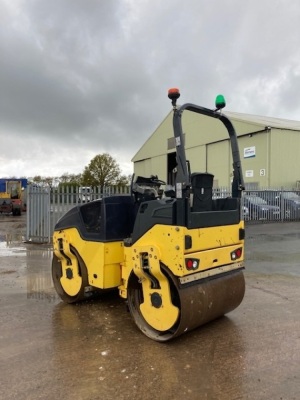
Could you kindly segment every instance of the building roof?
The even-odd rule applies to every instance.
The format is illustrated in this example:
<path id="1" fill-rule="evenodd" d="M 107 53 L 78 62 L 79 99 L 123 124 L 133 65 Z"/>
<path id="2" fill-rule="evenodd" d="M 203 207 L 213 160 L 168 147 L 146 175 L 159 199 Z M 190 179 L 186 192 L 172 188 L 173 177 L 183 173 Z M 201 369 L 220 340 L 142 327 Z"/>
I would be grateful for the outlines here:
<path id="1" fill-rule="evenodd" d="M 223 113 L 231 119 L 247 122 L 255 123 L 259 125 L 262 125 L 266 127 L 282 129 L 300 130 L 300 121 L 290 120 L 272 117 L 255 115 L 233 112 L 225 112 Z"/>
<path id="2" fill-rule="evenodd" d="M 266 116 L 254 115 L 250 114 L 227 111 L 223 112 L 234 124 L 234 121 L 241 122 L 247 124 L 257 125 L 259 130 L 263 130 L 268 128 L 288 130 L 300 131 L 300 121 L 291 120 L 272 117 Z M 134 156 L 131 161 L 133 162 L 137 161 L 142 150 L 156 133 L 165 122 L 172 118 L 173 110 L 171 110 L 162 121 L 137 152 Z M 240 135 L 237 131 L 237 136 L 241 136 Z"/>

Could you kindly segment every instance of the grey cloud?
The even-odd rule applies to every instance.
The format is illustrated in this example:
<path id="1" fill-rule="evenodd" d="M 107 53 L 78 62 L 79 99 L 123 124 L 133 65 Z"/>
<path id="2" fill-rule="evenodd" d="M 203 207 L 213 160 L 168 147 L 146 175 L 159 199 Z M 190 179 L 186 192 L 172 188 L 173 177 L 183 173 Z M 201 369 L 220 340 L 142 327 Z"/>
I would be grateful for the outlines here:
<path id="1" fill-rule="evenodd" d="M 181 102 L 189 101 L 212 107 L 214 96 L 222 91 L 227 98 L 228 110 L 298 119 L 299 107 L 297 96 L 300 57 L 298 47 L 300 32 L 298 25 L 300 6 L 297 0 L 289 0 L 288 7 L 284 0 L 249 1 L 191 0 L 185 3 L 175 0 L 137 2 L 133 0 L 100 1 L 96 0 L 16 0 L 12 2 L 3 0 L 0 21 L 0 49 L 2 57 L 0 63 L 0 136 L 8 135 L 12 142 L 22 140 L 23 148 L 18 157 L 23 157 L 24 170 L 34 170 L 29 158 L 40 157 L 40 165 L 58 166 L 53 149 L 64 153 L 69 167 L 83 169 L 91 156 L 104 151 L 122 155 L 122 162 L 131 158 L 170 110 L 167 89 L 172 86 L 179 86 L 182 92 Z M 11 151 L 4 149 L 0 157 L 11 160 Z M 0 175 L 7 171 L 0 167 Z M 62 172 L 63 164 L 57 170 Z"/>

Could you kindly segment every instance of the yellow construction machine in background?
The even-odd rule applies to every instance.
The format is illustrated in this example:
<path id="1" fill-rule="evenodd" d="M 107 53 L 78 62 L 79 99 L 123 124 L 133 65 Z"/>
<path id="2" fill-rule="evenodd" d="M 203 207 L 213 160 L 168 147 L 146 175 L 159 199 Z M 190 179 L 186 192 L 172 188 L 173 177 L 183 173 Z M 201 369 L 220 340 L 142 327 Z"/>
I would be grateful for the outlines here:
<path id="1" fill-rule="evenodd" d="M 15 178 L 0 178 L 0 213 L 11 213 L 14 215 L 21 215 L 22 211 L 26 210 L 26 196 L 25 196 L 27 185 L 27 179 L 23 178 L 19 179 Z"/>

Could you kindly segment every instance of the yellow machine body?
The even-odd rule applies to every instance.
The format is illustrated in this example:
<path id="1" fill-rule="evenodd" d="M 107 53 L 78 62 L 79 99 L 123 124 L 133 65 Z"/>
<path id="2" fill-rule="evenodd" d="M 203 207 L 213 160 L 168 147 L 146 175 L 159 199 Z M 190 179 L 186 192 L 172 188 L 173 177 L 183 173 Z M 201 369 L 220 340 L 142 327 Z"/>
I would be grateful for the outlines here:
<path id="1" fill-rule="evenodd" d="M 187 103 L 177 109 L 176 100 L 180 94 L 174 87 L 169 94 L 174 110 L 173 124 L 176 147 L 177 168 L 174 191 L 165 191 L 165 196 L 158 194 L 160 186 L 166 184 L 153 175 L 149 178 L 139 177 L 133 182 L 130 196 L 119 195 L 107 197 L 75 207 L 67 212 L 56 224 L 53 237 L 54 252 L 52 266 L 52 275 L 55 289 L 65 302 L 73 303 L 86 299 L 91 291 L 118 289 L 120 297 L 127 300 L 128 308 L 138 328 L 153 340 L 165 342 L 221 316 L 237 308 L 243 299 L 245 291 L 244 268 L 244 242 L 245 232 L 241 209 L 241 194 L 244 187 L 236 134 L 233 126 L 225 115 L 217 111 L 226 105 L 223 97 L 219 97 L 215 111 Z M 207 172 L 191 174 L 188 162 L 185 157 L 183 132 L 181 124 L 181 114 L 185 109 L 221 120 L 229 133 L 233 162 L 232 196 L 213 198 L 213 175 Z"/>
<path id="2" fill-rule="evenodd" d="M 128 301 L 130 310 L 136 323 L 143 332 L 151 338 L 158 341 L 166 341 L 235 309 L 243 299 L 245 288 L 243 273 L 244 251 L 244 221 L 237 224 L 190 229 L 182 226 L 155 224 L 131 245 L 126 245 L 126 241 L 106 241 L 84 240 L 77 228 L 73 227 L 54 231 L 53 240 L 54 249 L 53 270 L 55 287 L 63 299 L 70 303 L 85 299 L 85 289 L 95 290 L 118 289 L 120 296 Z"/>
<path id="3" fill-rule="evenodd" d="M 202 283 L 221 276 L 228 275 L 235 271 L 243 270 L 244 252 L 244 240 L 240 238 L 240 233 L 245 228 L 242 220 L 237 226 L 224 226 L 189 230 L 183 227 L 156 225 L 131 247 L 125 247 L 125 260 L 122 270 L 122 284 L 119 288 L 121 297 L 127 299 L 128 295 L 127 290 L 130 277 L 134 272 L 142 286 L 143 299 L 140 305 L 140 311 L 147 324 L 159 332 L 164 332 L 172 328 L 178 320 L 180 314 L 189 311 L 172 303 L 172 290 L 169 277 L 178 278 L 179 286 L 195 285 L 201 288 Z M 198 268 L 194 270 L 187 270 L 186 265 L 186 260 L 197 260 Z M 232 261 L 231 254 L 238 249 L 241 255 L 238 260 Z M 187 251 L 185 248 L 185 239 L 187 235 L 192 245 Z M 236 300 L 241 301 L 244 293 Z M 153 281 L 157 281 L 157 286 L 153 285 Z M 157 306 L 152 301 L 156 298 Z M 161 270 L 163 265 L 166 270 Z M 243 293 L 243 287 L 240 288 Z M 178 291 L 180 296 L 180 287 Z"/>
<path id="4" fill-rule="evenodd" d="M 191 282 L 233 270 L 241 267 L 244 259 L 244 240 L 239 238 L 239 231 L 245 227 L 242 220 L 237 226 L 229 226 L 193 229 L 189 230 L 184 227 L 180 227 L 164 225 L 156 225 L 131 247 L 124 247 L 123 241 L 107 242 L 83 241 L 76 228 L 54 232 L 53 239 L 53 248 L 55 254 L 62 264 L 63 270 L 72 269 L 74 279 L 80 276 L 77 258 L 71 247 L 76 249 L 87 269 L 89 285 L 101 289 L 107 289 L 119 287 L 121 297 L 127 298 L 127 283 L 130 275 L 133 271 L 141 278 L 147 278 L 141 264 L 148 258 L 149 269 L 161 279 L 160 268 L 161 263 L 167 267 L 173 275 L 179 277 L 182 283 Z M 187 270 L 185 266 L 185 259 L 199 259 L 199 266 L 196 270 Z M 238 248 L 242 249 L 242 256 L 234 263 L 230 257 L 232 252 Z M 67 291 L 71 296 L 74 291 L 71 279 L 64 278 L 66 287 L 71 286 Z M 188 234 L 191 238 L 192 247 L 185 251 L 185 238 Z"/>
<path id="5" fill-rule="evenodd" d="M 61 231 L 54 232 L 53 241 L 54 253 L 61 263 L 64 273 L 62 279 L 64 280 L 63 284 L 66 291 L 69 295 L 74 296 L 78 288 L 76 284 L 74 285 L 73 279 L 81 281 L 80 268 L 77 257 L 71 249 L 75 248 L 80 256 L 87 270 L 88 278 L 88 284 L 96 288 L 103 289 L 109 289 L 118 287 L 121 282 L 121 264 L 124 259 L 124 246 L 122 241 L 103 243 L 105 242 L 86 241 L 82 240 L 76 227 Z M 70 267 L 74 278 L 70 279 L 66 277 L 66 271 Z"/>
<path id="6" fill-rule="evenodd" d="M 244 223 L 242 220 L 238 225 L 206 228 L 201 228 L 189 230 L 185 227 L 181 227 L 162 225 L 156 225 L 149 231 L 131 247 L 125 247 L 125 261 L 122 270 L 122 280 L 123 284 L 120 289 L 120 295 L 126 299 L 126 283 L 132 270 L 137 271 L 141 270 L 142 259 L 148 254 L 150 260 L 154 259 L 166 266 L 176 276 L 182 278 L 182 281 L 192 281 L 194 276 L 196 281 L 199 274 L 210 269 L 212 274 L 214 274 L 214 269 L 218 268 L 219 273 L 226 269 L 225 266 L 229 266 L 228 270 L 240 268 L 244 258 L 244 240 L 239 237 L 239 232 L 244 229 Z M 195 270 L 187 270 L 185 266 L 185 259 L 199 259 L 199 267 Z M 233 263 L 231 257 L 231 253 L 238 248 L 242 249 L 241 256 L 238 261 Z M 187 251 L 185 248 L 185 237 L 190 236 L 192 245 Z M 208 277 L 210 274 L 204 274 L 203 277 Z"/>

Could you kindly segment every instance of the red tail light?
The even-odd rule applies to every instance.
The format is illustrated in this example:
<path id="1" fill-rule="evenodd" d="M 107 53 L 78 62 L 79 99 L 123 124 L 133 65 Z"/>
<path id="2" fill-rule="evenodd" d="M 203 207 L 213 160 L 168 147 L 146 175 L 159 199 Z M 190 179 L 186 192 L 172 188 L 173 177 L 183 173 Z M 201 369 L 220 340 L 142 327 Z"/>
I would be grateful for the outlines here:
<path id="1" fill-rule="evenodd" d="M 190 271 L 193 270 L 195 270 L 199 268 L 200 260 L 192 258 L 189 258 L 185 260 L 186 269 Z"/>
<path id="2" fill-rule="evenodd" d="M 231 253 L 231 260 L 236 260 L 242 257 L 242 251 L 243 249 L 241 248 L 239 248 L 237 249 L 232 252 Z"/>

